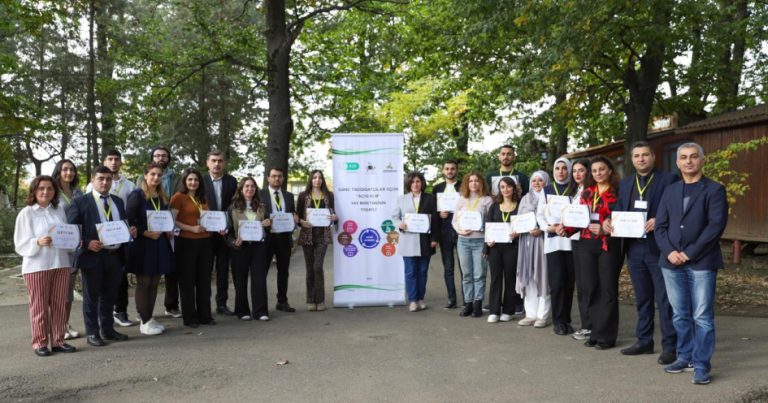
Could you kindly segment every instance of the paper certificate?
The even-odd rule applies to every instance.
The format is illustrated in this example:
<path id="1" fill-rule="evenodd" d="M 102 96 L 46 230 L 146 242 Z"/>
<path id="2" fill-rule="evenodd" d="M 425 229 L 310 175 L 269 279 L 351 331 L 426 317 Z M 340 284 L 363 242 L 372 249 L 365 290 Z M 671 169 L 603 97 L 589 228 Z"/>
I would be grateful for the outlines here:
<path id="1" fill-rule="evenodd" d="M 513 223 L 513 228 L 514 232 L 521 234 L 530 232 L 536 229 L 537 223 L 535 213 L 531 212 L 526 213 L 515 216 L 515 219 Z"/>
<path id="2" fill-rule="evenodd" d="M 324 208 L 307 208 L 306 213 L 307 221 L 314 227 L 327 227 L 331 225 L 330 215 L 331 215 L 330 209 Z"/>
<path id="3" fill-rule="evenodd" d="M 590 223 L 590 216 L 588 206 L 581 204 L 572 204 L 565 207 L 562 211 L 562 224 L 567 227 L 578 228 L 587 228 Z"/>
<path id="4" fill-rule="evenodd" d="M 447 192 L 437 193 L 437 211 L 454 212 L 456 204 L 460 196 L 460 192 Z"/>
<path id="5" fill-rule="evenodd" d="M 409 213 L 404 215 L 404 221 L 407 226 L 406 231 L 413 233 L 430 233 L 430 223 L 431 225 L 430 215 L 426 214 L 417 214 Z"/>
<path id="6" fill-rule="evenodd" d="M 569 196 L 547 195 L 547 204 L 545 208 L 545 216 L 547 223 L 552 224 L 560 224 L 562 219 L 561 220 L 562 210 L 572 203 Z"/>
<path id="7" fill-rule="evenodd" d="M 271 233 L 281 233 L 292 232 L 295 227 L 295 222 L 292 213 L 273 213 L 270 218 L 271 220 Z"/>
<path id="8" fill-rule="evenodd" d="M 63 223 L 54 225 L 49 229 L 48 233 L 52 240 L 51 247 L 59 249 L 77 249 L 80 243 L 80 229 L 78 225 L 72 224 L 64 224 Z"/>
<path id="9" fill-rule="evenodd" d="M 611 236 L 615 237 L 632 238 L 644 238 L 646 234 L 645 232 L 646 214 L 645 212 L 612 212 L 611 223 L 613 230 Z"/>
<path id="10" fill-rule="evenodd" d="M 501 222 L 488 222 L 485 226 L 485 242 L 506 243 L 510 243 L 513 241 L 510 236 L 511 232 L 511 227 L 509 223 Z"/>
<path id="11" fill-rule="evenodd" d="M 129 229 L 125 221 L 120 220 L 118 221 L 109 221 L 102 223 L 97 223 L 96 227 L 100 242 L 104 245 L 108 246 L 121 244 L 129 242 L 131 239 Z"/>
<path id="12" fill-rule="evenodd" d="M 239 232 L 238 237 L 243 241 L 263 241 L 264 237 L 264 233 L 263 228 L 261 221 L 255 220 L 243 220 L 238 222 L 238 230 Z"/>
<path id="13" fill-rule="evenodd" d="M 173 231 L 175 224 L 173 217 L 170 211 L 166 210 L 162 210 L 158 211 L 154 210 L 146 210 L 147 220 L 147 226 L 149 231 L 158 232 L 169 232 Z"/>
<path id="14" fill-rule="evenodd" d="M 459 229 L 464 230 L 481 231 L 483 226 L 483 222 L 481 213 L 477 211 L 464 210 L 459 213 Z"/>
<path id="15" fill-rule="evenodd" d="M 227 229 L 227 222 L 226 213 L 222 211 L 203 210 L 201 214 L 200 221 L 200 225 L 210 232 L 216 232 L 223 231 Z"/>

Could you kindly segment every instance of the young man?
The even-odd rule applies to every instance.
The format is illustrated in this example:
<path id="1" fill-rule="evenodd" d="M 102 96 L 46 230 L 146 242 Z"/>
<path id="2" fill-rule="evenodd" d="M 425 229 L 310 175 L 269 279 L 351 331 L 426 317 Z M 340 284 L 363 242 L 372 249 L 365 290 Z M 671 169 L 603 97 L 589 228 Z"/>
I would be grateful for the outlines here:
<path id="1" fill-rule="evenodd" d="M 452 225 L 453 211 L 439 211 L 440 233 L 439 243 L 441 256 L 444 269 L 444 279 L 447 291 L 448 303 L 445 307 L 447 309 L 453 309 L 457 307 L 457 296 L 454 275 L 454 268 L 456 260 L 454 256 L 454 251 L 456 248 L 458 237 Z M 458 194 L 461 184 L 457 178 L 458 174 L 458 162 L 454 160 L 446 160 L 443 165 L 442 172 L 444 177 L 444 181 L 434 186 L 433 191 L 438 198 L 440 193 L 453 193 Z"/>
<path id="2" fill-rule="evenodd" d="M 672 309 L 669 303 L 663 277 L 659 265 L 659 250 L 656 244 L 654 228 L 660 201 L 666 188 L 678 179 L 675 175 L 659 171 L 654 168 L 655 158 L 653 151 L 647 142 L 639 141 L 632 145 L 631 158 L 636 174 L 623 179 L 619 186 L 619 200 L 613 211 L 630 211 L 646 213 L 645 238 L 624 238 L 622 251 L 627 255 L 627 263 L 635 295 L 638 316 L 636 328 L 637 341 L 631 346 L 620 351 L 625 355 L 653 354 L 654 350 L 654 319 L 655 313 L 654 302 L 658 306 L 661 335 L 662 352 L 657 361 L 664 366 L 670 364 L 676 360 L 676 335 L 672 320 Z M 605 219 L 603 229 L 610 234 L 613 230 L 610 219 Z"/>
<path id="3" fill-rule="evenodd" d="M 514 164 L 516 157 L 514 147 L 508 144 L 502 146 L 499 151 L 498 160 L 500 165 L 498 170 L 489 171 L 486 175 L 486 182 L 491 187 L 491 191 L 494 196 L 498 193 L 498 184 L 501 177 L 506 176 L 513 177 L 522 188 L 522 194 L 525 195 L 529 189 L 529 178 L 523 173 L 514 169 Z"/>
<path id="4" fill-rule="evenodd" d="M 673 312 L 673 322 L 677 335 L 677 360 L 664 368 L 669 373 L 694 372 L 692 382 L 697 385 L 710 383 L 711 359 L 715 348 L 714 305 L 717 270 L 723 267 L 723 259 L 719 242 L 727 223 L 728 208 L 725 187 L 703 176 L 704 151 L 699 144 L 686 142 L 677 149 L 677 164 L 683 179 L 669 186 L 662 197 L 656 217 L 656 241 L 660 251 L 659 261 Z"/>

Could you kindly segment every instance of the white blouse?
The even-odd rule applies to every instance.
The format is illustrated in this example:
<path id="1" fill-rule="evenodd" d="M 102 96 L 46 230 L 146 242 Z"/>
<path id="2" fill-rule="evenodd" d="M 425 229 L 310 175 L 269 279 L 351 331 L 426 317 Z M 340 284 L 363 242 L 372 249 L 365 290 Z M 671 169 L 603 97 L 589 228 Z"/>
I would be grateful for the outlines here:
<path id="1" fill-rule="evenodd" d="M 23 208 L 17 216 L 14 233 L 15 252 L 23 257 L 22 268 L 22 273 L 25 274 L 60 268 L 67 268 L 71 266 L 69 254 L 70 250 L 58 249 L 48 246 L 41 246 L 36 243 L 38 239 L 46 235 L 53 224 L 67 222 L 64 210 L 61 206 L 55 208 L 51 205 L 44 208 L 37 204 Z"/>

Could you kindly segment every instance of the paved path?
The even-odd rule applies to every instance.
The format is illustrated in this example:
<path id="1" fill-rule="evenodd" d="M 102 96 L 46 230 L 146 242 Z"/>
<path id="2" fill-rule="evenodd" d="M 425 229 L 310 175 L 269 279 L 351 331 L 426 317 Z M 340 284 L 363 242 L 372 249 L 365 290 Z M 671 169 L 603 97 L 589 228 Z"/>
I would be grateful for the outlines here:
<path id="1" fill-rule="evenodd" d="M 29 325 L 26 305 L 0 305 L 0 401 L 205 401 L 416 401 L 420 402 L 473 401 L 639 401 L 712 402 L 739 401 L 750 395 L 768 399 L 768 319 L 728 317 L 716 317 L 718 344 L 714 360 L 713 383 L 705 387 L 690 384 L 690 374 L 666 375 L 654 356 L 623 357 L 617 349 L 602 351 L 586 348 L 571 338 L 553 335 L 551 327 L 544 329 L 523 328 L 511 323 L 487 324 L 484 319 L 460 318 L 457 310 L 443 310 L 444 294 L 439 257 L 433 257 L 427 296 L 428 310 L 410 314 L 405 307 L 383 308 L 335 309 L 320 313 L 307 312 L 303 302 L 304 291 L 303 258 L 298 250 L 292 260 L 289 299 L 300 310 L 292 315 L 274 311 L 270 322 L 240 322 L 233 318 L 217 316 L 218 326 L 194 329 L 182 328 L 180 319 L 158 318 L 170 328 L 165 335 L 150 337 L 140 335 L 137 327 L 121 328 L 131 339 L 102 348 L 89 347 L 82 338 L 71 343 L 80 349 L 76 354 L 39 358 L 33 355 L 29 340 Z M 620 348 L 633 343 L 634 306 L 621 305 Z M 332 288 L 332 271 L 329 257 L 326 274 L 328 289 Z M 74 314 L 74 325 L 82 331 L 82 316 Z M 274 291 L 274 268 L 270 271 L 269 286 Z"/>

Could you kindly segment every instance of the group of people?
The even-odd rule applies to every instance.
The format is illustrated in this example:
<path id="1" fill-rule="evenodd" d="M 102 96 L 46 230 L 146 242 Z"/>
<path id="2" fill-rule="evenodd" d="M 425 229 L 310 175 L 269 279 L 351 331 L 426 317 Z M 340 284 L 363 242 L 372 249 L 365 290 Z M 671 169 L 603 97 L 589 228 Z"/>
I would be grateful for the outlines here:
<path id="1" fill-rule="evenodd" d="M 602 351 L 616 346 L 618 334 L 618 281 L 625 255 L 635 293 L 638 316 L 635 344 L 620 351 L 624 355 L 654 354 L 654 306 L 658 306 L 662 349 L 658 361 L 670 373 L 694 371 L 693 383 L 708 384 L 714 345 L 714 296 L 716 271 L 723 266 L 719 240 L 728 219 L 724 187 L 702 176 L 704 150 L 696 143 L 685 143 L 677 149 L 677 162 L 682 178 L 654 169 L 655 155 L 647 142 L 632 145 L 632 162 L 636 173 L 621 180 L 611 160 L 603 156 L 571 161 L 563 157 L 555 160 L 552 175 L 540 170 L 528 176 L 514 169 L 515 149 L 507 144 L 499 150 L 499 169 L 486 174 L 471 172 L 458 180 L 459 163 L 450 159 L 441 167 L 444 180 L 427 193 L 427 182 L 420 172 L 409 173 L 392 217 L 400 236 L 398 251 L 404 261 L 406 295 L 411 313 L 424 310 L 429 261 L 439 245 L 448 300 L 445 309 L 458 308 L 454 251 L 461 271 L 462 317 L 481 317 L 487 308 L 489 323 L 507 322 L 519 314 L 518 325 L 544 328 L 552 324 L 554 333 L 585 341 L 584 345 Z M 161 275 L 166 281 L 165 312 L 190 327 L 215 324 L 211 310 L 211 273 L 216 270 L 216 312 L 246 320 L 269 320 L 266 274 L 274 257 L 277 270 L 277 311 L 296 312 L 287 300 L 288 268 L 293 242 L 292 231 L 269 231 L 277 214 L 289 214 L 300 230 L 297 243 L 303 248 L 306 265 L 307 311 L 326 310 L 323 262 L 328 245 L 332 243 L 332 226 L 314 226 L 307 218 L 308 209 L 329 209 L 328 221 L 335 224 L 334 200 L 321 171 L 311 171 L 305 190 L 297 198 L 283 189 L 285 171 L 273 167 L 266 171 L 268 187 L 260 190 L 252 176 L 237 180 L 225 172 L 226 160 L 222 151 L 209 152 L 206 174 L 189 167 L 178 179 L 168 167 L 172 155 L 166 147 L 156 147 L 136 186 L 119 172 L 123 160 L 119 151 L 108 151 L 103 165 L 95 168 L 84 194 L 80 192 L 77 168 L 71 160 L 60 160 L 51 176 L 39 176 L 32 181 L 26 207 L 18 215 L 14 237 L 17 253 L 24 257 L 22 268 L 30 299 L 33 347 L 37 356 L 76 350 L 64 340 L 79 336 L 68 323 L 76 271 L 81 271 L 87 344 L 98 346 L 128 337 L 114 330 L 114 324 L 133 325 L 127 314 L 127 272 L 137 275 L 135 300 L 140 319 L 140 332 L 149 336 L 163 333 L 164 327 L 152 317 Z M 612 212 L 637 211 L 646 215 L 644 238 L 613 237 Z M 486 241 L 484 226 L 489 223 L 512 223 L 516 216 L 534 213 L 536 228 L 522 234 L 510 230 L 507 242 Z M 82 243 L 77 250 L 53 249 L 48 231 L 56 223 L 80 224 Z M 565 227 L 553 211 L 556 200 L 587 206 L 591 223 L 585 228 Z M 95 224 L 126 219 L 134 241 L 118 245 L 103 245 Z M 175 221 L 175 232 L 159 232 L 149 229 L 146 212 L 170 210 Z M 201 214 L 206 210 L 226 211 L 227 229 L 211 232 L 201 225 Z M 242 240 L 239 227 L 245 221 L 259 221 L 264 229 L 264 240 Z M 418 214 L 429 216 L 429 231 L 409 231 L 407 215 Z M 455 193 L 455 208 L 438 209 L 440 193 Z M 234 312 L 227 307 L 230 270 L 235 288 Z M 575 329 L 570 318 L 575 293 L 580 325 Z M 490 282 L 486 297 L 486 270 L 490 269 Z"/>

